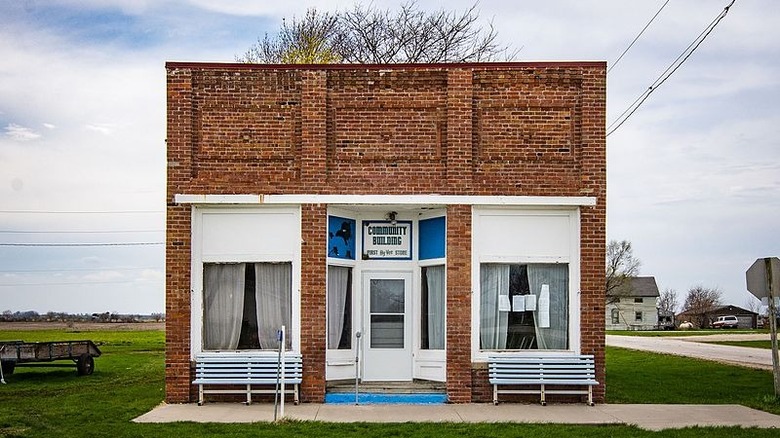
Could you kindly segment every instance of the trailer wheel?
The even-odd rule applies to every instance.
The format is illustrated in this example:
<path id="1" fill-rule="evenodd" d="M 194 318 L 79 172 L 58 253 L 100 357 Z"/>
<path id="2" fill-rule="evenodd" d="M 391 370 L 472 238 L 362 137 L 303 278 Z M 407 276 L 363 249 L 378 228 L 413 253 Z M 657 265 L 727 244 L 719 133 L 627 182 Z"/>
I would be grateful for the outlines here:
<path id="1" fill-rule="evenodd" d="M 0 366 L 2 367 L 2 372 L 4 376 L 11 375 L 13 374 L 16 365 L 15 361 L 7 360 L 8 361 L 4 361 L 0 362 Z"/>
<path id="2" fill-rule="evenodd" d="M 77 371 L 79 376 L 87 375 L 91 375 L 94 370 L 94 360 L 92 356 L 86 353 L 85 353 L 78 357 L 77 364 Z"/>

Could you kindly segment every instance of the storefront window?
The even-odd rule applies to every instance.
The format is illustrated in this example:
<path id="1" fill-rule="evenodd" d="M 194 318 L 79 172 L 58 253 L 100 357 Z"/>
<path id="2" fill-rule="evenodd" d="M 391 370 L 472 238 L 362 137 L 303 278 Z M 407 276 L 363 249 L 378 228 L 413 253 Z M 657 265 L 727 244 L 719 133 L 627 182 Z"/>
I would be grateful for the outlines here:
<path id="1" fill-rule="evenodd" d="M 480 350 L 523 350 L 528 349 L 549 350 L 566 350 L 569 346 L 569 305 L 568 264 L 502 264 L 484 263 L 480 267 Z"/>
<path id="2" fill-rule="evenodd" d="M 328 349 L 351 349 L 352 282 L 352 268 L 335 266 L 328 266 L 327 305 L 328 333 Z"/>
<path id="3" fill-rule="evenodd" d="M 445 267 L 442 265 L 438 266 L 423 267 L 421 271 L 422 275 L 421 294 L 421 348 L 425 350 L 443 350 L 445 345 L 445 305 L 446 301 L 444 284 L 445 282 Z"/>
<path id="4" fill-rule="evenodd" d="M 292 272 L 291 263 L 205 263 L 204 268 L 204 313 L 203 344 L 204 350 L 238 350 L 253 349 L 274 350 L 278 349 L 277 332 L 283 324 L 287 329 L 286 348 L 291 349 L 291 290 Z"/>

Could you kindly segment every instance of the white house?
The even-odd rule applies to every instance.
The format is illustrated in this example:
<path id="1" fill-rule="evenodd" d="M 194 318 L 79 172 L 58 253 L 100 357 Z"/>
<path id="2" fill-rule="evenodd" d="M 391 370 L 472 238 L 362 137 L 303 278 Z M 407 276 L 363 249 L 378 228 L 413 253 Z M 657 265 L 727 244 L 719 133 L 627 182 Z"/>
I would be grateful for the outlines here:
<path id="1" fill-rule="evenodd" d="M 620 287 L 608 293 L 606 311 L 606 330 L 650 330 L 658 327 L 658 300 L 660 296 L 654 276 L 647 277 L 632 277 Z"/>

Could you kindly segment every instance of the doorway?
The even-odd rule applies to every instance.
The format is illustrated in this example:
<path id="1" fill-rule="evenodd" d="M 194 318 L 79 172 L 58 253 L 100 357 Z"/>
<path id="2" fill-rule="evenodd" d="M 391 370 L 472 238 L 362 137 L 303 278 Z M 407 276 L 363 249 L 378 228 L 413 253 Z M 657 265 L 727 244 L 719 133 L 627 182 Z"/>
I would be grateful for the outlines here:
<path id="1" fill-rule="evenodd" d="M 413 367 L 411 325 L 411 294 L 412 272 L 369 271 L 363 273 L 362 285 L 365 336 L 363 340 L 363 381 L 411 381 Z"/>

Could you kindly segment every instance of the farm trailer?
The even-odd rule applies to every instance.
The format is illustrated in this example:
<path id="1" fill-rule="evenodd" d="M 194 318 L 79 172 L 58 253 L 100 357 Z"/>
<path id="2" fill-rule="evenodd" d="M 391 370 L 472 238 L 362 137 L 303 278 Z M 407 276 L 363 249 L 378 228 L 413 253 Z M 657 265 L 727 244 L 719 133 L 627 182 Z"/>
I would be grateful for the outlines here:
<path id="1" fill-rule="evenodd" d="M 32 342 L 16 341 L 0 341 L 0 363 L 3 376 L 12 374 L 16 366 L 37 367 L 76 367 L 78 375 L 91 375 L 94 370 L 94 358 L 101 355 L 99 348 L 90 340 L 75 341 Z M 69 360 L 74 364 L 55 364 L 51 362 Z"/>

